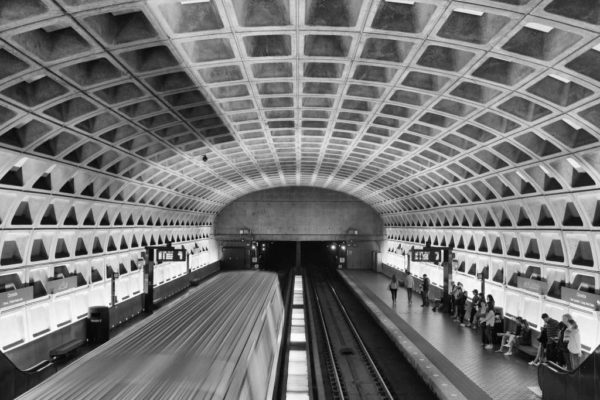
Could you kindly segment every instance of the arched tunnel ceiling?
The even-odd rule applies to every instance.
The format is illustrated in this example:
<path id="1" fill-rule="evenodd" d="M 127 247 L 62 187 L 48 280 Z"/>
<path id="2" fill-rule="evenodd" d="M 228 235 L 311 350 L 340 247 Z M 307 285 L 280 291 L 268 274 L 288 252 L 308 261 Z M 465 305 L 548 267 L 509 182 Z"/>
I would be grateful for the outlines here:
<path id="1" fill-rule="evenodd" d="M 595 189 L 600 181 L 600 100 L 600 3 L 586 0 L 411 1 L 329 0 L 157 0 L 139 1 L 57 0 L 3 0 L 0 5 L 0 186 L 59 191 L 70 184 L 69 193 L 110 201 L 125 201 L 212 214 L 243 194 L 272 187 L 296 185 L 322 187 L 349 193 L 370 204 L 383 215 L 488 200 Z"/>

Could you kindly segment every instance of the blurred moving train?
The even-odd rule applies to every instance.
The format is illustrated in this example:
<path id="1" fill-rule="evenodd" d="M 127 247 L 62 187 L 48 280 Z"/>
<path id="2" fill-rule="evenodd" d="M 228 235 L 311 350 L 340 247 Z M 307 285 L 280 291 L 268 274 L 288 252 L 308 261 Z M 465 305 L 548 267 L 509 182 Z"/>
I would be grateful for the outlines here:
<path id="1" fill-rule="evenodd" d="M 77 360 L 23 395 L 18 399 L 61 399 L 236 399 L 270 399 L 273 393 L 284 320 L 284 308 L 277 275 L 271 272 L 237 271 L 218 274 L 181 299 L 136 325 Z"/>

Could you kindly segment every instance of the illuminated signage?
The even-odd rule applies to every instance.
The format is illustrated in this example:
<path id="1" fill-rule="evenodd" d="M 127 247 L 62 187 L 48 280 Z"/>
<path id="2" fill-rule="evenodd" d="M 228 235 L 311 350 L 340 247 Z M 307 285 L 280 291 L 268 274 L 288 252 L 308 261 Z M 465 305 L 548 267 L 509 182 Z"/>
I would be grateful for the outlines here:
<path id="1" fill-rule="evenodd" d="M 30 286 L 18 289 L 0 293 L 0 308 L 11 306 L 20 303 L 33 299 L 33 286 Z"/>
<path id="2" fill-rule="evenodd" d="M 592 293 L 586 292 L 581 291 L 570 288 L 565 287 L 561 287 L 561 299 L 577 305 L 578 305 L 595 310 L 600 310 L 600 295 Z"/>
<path id="3" fill-rule="evenodd" d="M 428 249 L 416 250 L 416 249 L 411 252 L 412 253 L 411 260 L 418 262 L 440 262 L 442 259 L 442 249 Z"/>

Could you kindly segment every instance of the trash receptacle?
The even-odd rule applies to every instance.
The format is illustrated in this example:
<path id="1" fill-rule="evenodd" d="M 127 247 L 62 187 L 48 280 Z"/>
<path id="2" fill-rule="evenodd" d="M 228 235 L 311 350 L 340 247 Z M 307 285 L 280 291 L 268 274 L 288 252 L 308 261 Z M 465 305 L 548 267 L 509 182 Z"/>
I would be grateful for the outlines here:
<path id="1" fill-rule="evenodd" d="M 105 306 L 96 306 L 92 307 L 89 307 L 88 311 L 87 330 L 87 338 L 90 343 L 103 343 L 109 340 L 109 308 Z"/>

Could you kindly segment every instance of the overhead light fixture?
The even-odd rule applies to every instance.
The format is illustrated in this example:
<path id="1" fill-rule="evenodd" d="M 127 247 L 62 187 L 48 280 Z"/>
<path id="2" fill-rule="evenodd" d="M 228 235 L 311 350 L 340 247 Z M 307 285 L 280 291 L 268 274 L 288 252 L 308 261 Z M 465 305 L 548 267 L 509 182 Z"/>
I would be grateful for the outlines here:
<path id="1" fill-rule="evenodd" d="M 453 12 L 458 12 L 460 13 L 478 16 L 480 17 L 483 16 L 484 12 L 481 11 L 464 8 L 457 8 L 453 10 L 455 11 Z"/>
<path id="2" fill-rule="evenodd" d="M 539 31 L 546 33 L 552 31 L 553 27 L 537 23 L 531 22 L 530 23 L 526 23 L 525 26 L 527 28 Z"/>
<path id="3" fill-rule="evenodd" d="M 516 171 L 516 173 L 523 181 L 528 182 L 528 180 L 520 171 Z"/>
<path id="4" fill-rule="evenodd" d="M 563 118 L 563 121 L 574 129 L 577 130 L 578 130 L 582 129 L 581 125 L 580 125 L 574 121 L 568 118 Z"/>
<path id="5" fill-rule="evenodd" d="M 581 164 L 575 159 L 570 157 L 566 159 L 572 167 L 577 170 L 581 170 L 582 168 Z"/>
<path id="6" fill-rule="evenodd" d="M 571 81 L 569 79 L 556 74 L 549 74 L 549 76 L 564 83 L 570 83 Z"/>
<path id="7" fill-rule="evenodd" d="M 211 1 L 209 0 L 182 0 L 179 2 L 183 5 L 195 4 L 202 3 L 207 3 Z"/>
<path id="8" fill-rule="evenodd" d="M 393 3 L 404 4 L 412 5 L 416 2 L 412 0 L 384 0 L 387 2 Z"/>

